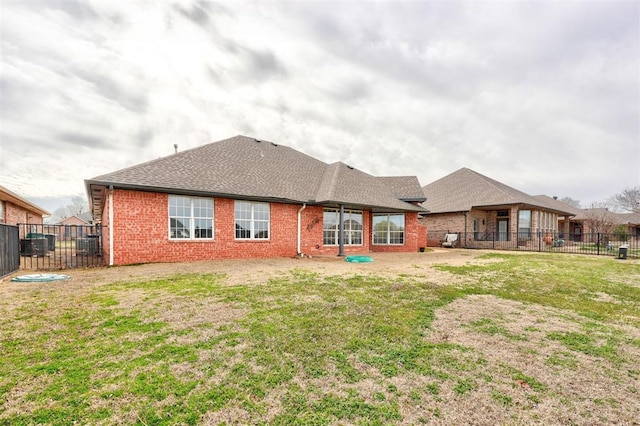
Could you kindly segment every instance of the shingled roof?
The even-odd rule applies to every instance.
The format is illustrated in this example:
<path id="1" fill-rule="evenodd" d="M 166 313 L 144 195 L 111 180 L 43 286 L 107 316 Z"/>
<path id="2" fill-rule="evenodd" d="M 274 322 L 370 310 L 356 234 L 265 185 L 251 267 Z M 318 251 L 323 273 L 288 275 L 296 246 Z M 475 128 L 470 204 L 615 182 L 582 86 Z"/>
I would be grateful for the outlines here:
<path id="1" fill-rule="evenodd" d="M 406 195 L 422 194 L 416 177 L 410 185 L 411 177 L 391 178 L 375 177 L 339 162 L 330 165 L 293 149 L 285 146 L 244 136 L 236 136 L 228 139 L 212 143 L 93 178 L 85 181 L 86 186 L 94 205 L 104 199 L 104 188 L 109 187 L 151 191 L 271 201 L 318 204 L 339 204 L 368 207 L 379 210 L 424 211 L 422 207 L 410 203 Z M 94 216 L 99 213 L 100 208 L 94 208 Z"/>
<path id="2" fill-rule="evenodd" d="M 560 209 L 546 202 L 467 168 L 463 168 L 423 187 L 423 192 L 428 200 L 421 205 L 432 213 L 459 212 L 468 211 L 474 208 L 487 208 L 514 205 L 518 204 L 557 212 L 561 214 L 572 214 L 570 212 Z"/>

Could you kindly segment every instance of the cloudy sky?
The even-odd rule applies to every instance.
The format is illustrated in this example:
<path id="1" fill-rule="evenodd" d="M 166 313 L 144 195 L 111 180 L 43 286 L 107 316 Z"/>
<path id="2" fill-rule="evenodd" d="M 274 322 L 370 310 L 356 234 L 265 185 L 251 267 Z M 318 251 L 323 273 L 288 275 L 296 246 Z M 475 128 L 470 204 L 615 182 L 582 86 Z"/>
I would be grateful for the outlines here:
<path id="1" fill-rule="evenodd" d="M 75 195 L 85 196 L 84 179 L 173 153 L 175 143 L 182 150 L 240 134 L 284 144 L 329 163 L 341 161 L 374 175 L 417 175 L 423 186 L 465 166 L 528 193 L 569 196 L 585 204 L 603 200 L 629 186 L 640 185 L 640 1 L 495 1 L 329 2 L 79 1 L 0 0 L 1 73 L 0 77 L 0 184 L 52 211 Z"/>

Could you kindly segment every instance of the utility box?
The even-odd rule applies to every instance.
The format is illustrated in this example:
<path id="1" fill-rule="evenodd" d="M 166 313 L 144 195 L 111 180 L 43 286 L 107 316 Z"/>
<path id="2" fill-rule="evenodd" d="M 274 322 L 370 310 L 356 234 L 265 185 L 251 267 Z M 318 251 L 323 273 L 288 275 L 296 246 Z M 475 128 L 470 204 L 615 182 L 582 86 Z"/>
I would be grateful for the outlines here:
<path id="1" fill-rule="evenodd" d="M 43 257 L 47 254 L 48 250 L 48 243 L 46 238 L 28 238 L 20 240 L 19 252 L 23 256 Z"/>
<path id="2" fill-rule="evenodd" d="M 99 235 L 87 235 L 86 238 L 80 238 L 76 239 L 76 253 L 86 255 L 93 256 L 100 255 L 100 240 Z"/>
<path id="3" fill-rule="evenodd" d="M 627 259 L 628 246 L 620 246 L 618 252 L 618 259 Z"/>

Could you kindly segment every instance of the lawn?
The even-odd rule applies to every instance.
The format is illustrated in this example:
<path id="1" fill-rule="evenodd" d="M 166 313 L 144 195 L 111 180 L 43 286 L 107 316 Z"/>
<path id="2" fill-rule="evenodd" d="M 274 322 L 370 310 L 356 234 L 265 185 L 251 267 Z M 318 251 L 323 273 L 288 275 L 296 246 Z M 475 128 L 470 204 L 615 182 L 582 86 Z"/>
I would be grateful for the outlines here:
<path id="1" fill-rule="evenodd" d="M 414 256 L 408 271 L 394 275 L 362 265 L 356 272 L 300 267 L 279 269 L 263 279 L 240 279 L 212 261 L 211 273 L 190 272 L 187 266 L 168 276 L 143 279 L 123 274 L 106 282 L 95 283 L 88 272 L 65 283 L 31 284 L 2 283 L 0 307 L 0 424 L 306 424 L 551 424 L 631 424 L 638 419 L 640 408 L 640 262 L 577 255 L 511 254 L 459 251 L 463 262 L 423 262 Z"/>

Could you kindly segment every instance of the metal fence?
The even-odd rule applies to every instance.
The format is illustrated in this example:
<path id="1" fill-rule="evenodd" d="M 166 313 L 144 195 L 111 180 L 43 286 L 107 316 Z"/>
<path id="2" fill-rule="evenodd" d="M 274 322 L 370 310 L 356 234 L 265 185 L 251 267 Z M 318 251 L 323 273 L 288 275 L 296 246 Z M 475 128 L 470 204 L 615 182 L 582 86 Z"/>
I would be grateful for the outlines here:
<path id="1" fill-rule="evenodd" d="M 20 265 L 19 248 L 19 228 L 16 226 L 4 224 L 0 224 L 0 277 L 7 275 L 19 269 Z"/>
<path id="2" fill-rule="evenodd" d="M 445 239 L 447 234 L 457 234 L 458 238 L 453 246 L 462 248 L 518 251 L 567 253 L 613 256 L 623 258 L 640 258 L 640 236 L 631 236 L 613 233 L 595 233 L 565 236 L 559 233 L 547 232 L 527 232 L 505 233 L 491 232 L 487 233 L 434 231 L 429 231 L 429 246 L 439 246 Z"/>
<path id="3" fill-rule="evenodd" d="M 84 267 L 103 266 L 102 251 L 102 230 L 99 226 L 29 224 L 18 224 L 19 234 L 19 247 L 20 265 L 21 269 L 42 270 L 51 270 Z"/>

